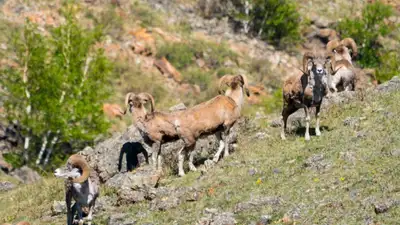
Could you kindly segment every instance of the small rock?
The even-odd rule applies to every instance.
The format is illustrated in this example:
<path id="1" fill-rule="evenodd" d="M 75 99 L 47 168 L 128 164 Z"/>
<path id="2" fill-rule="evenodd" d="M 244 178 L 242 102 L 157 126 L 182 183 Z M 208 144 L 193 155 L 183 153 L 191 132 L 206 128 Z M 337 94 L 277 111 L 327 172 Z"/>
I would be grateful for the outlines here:
<path id="1" fill-rule="evenodd" d="M 117 214 L 115 214 L 111 215 L 108 219 L 107 225 L 132 225 L 136 224 L 136 221 L 134 219 L 130 218 L 129 214 L 121 213 Z"/>
<path id="2" fill-rule="evenodd" d="M 257 172 L 257 170 L 253 168 L 249 170 L 249 174 L 250 176 L 254 176 Z"/>
<path id="3" fill-rule="evenodd" d="M 265 132 L 258 132 L 255 134 L 255 138 L 257 139 L 261 139 L 260 140 L 267 138 L 265 137 L 268 137 L 268 134 Z"/>
<path id="4" fill-rule="evenodd" d="M 0 181 L 0 191 L 8 191 L 13 189 L 17 186 L 16 185 L 10 182 L 6 181 Z"/>
<path id="5" fill-rule="evenodd" d="M 394 156 L 400 156 L 400 149 L 395 149 L 391 151 L 391 155 Z"/>
<path id="6" fill-rule="evenodd" d="M 53 201 L 53 204 L 51 208 L 52 214 L 53 216 L 57 215 L 64 214 L 67 212 L 66 202 L 64 201 Z"/>
<path id="7" fill-rule="evenodd" d="M 180 103 L 176 105 L 169 108 L 169 111 L 176 111 L 183 110 L 187 109 L 187 108 L 184 103 Z"/>
<path id="8" fill-rule="evenodd" d="M 245 211 L 260 207 L 262 207 L 266 205 L 277 206 L 275 205 L 280 205 L 282 201 L 279 197 L 256 197 L 251 200 L 247 202 L 242 203 L 238 203 L 235 207 L 234 212 L 236 214 Z"/>
<path id="9" fill-rule="evenodd" d="M 392 204 L 386 203 L 375 203 L 374 206 L 375 213 L 378 214 L 387 212 L 390 209 L 391 205 Z"/>
<path id="10" fill-rule="evenodd" d="M 322 154 L 316 154 L 311 156 L 305 161 L 304 166 L 318 171 L 322 170 L 327 169 L 330 167 L 330 163 L 324 159 L 324 155 Z"/>
<path id="11" fill-rule="evenodd" d="M 18 179 L 23 182 L 23 183 L 28 184 L 35 182 L 41 179 L 41 177 L 37 172 L 30 168 L 26 166 L 23 166 L 23 167 L 16 169 L 10 173 L 12 176 Z"/>
<path id="12" fill-rule="evenodd" d="M 356 117 L 347 117 L 343 122 L 344 126 L 349 126 L 355 128 L 353 127 L 358 126 L 360 119 Z"/>
<path id="13" fill-rule="evenodd" d="M 272 216 L 268 215 L 263 215 L 257 223 L 257 225 L 266 225 L 271 223 L 272 221 Z"/>

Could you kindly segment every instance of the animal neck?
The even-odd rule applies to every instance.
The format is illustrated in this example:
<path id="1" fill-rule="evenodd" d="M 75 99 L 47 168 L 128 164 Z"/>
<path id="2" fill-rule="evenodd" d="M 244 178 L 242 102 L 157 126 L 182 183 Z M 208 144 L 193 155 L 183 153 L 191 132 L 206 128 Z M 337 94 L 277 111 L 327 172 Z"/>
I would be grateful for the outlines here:
<path id="1" fill-rule="evenodd" d="M 147 113 L 146 109 L 142 106 L 141 108 L 134 109 L 133 113 L 133 117 L 136 122 L 140 120 L 143 120 L 145 117 Z"/>
<path id="2" fill-rule="evenodd" d="M 227 90 L 225 95 L 228 96 L 233 99 L 239 108 L 240 110 L 243 104 L 244 100 L 243 90 L 242 87 L 238 87 L 234 89 L 230 88 Z"/>

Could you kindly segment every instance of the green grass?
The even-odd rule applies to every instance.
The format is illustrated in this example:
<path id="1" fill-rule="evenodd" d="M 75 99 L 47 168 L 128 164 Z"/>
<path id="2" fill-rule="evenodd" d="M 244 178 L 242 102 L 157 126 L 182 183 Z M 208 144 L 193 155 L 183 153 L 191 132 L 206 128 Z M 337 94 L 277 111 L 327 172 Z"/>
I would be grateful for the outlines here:
<path id="1" fill-rule="evenodd" d="M 391 155 L 391 151 L 400 146 L 399 118 L 400 110 L 397 106 L 400 98 L 400 93 L 379 96 L 370 96 L 365 102 L 355 102 L 342 106 L 334 106 L 323 116 L 321 125 L 325 127 L 321 137 L 312 136 L 310 142 L 304 142 L 303 133 L 289 135 L 287 141 L 281 141 L 279 137 L 279 128 L 268 128 L 269 138 L 262 140 L 254 138 L 254 134 L 245 133 L 240 136 L 239 149 L 228 158 L 221 161 L 200 180 L 195 179 L 201 174 L 190 172 L 183 178 L 170 176 L 163 179 L 162 184 L 168 186 L 198 186 L 203 192 L 202 197 L 199 201 L 185 203 L 176 208 L 163 212 L 148 211 L 148 203 L 143 203 L 123 206 L 119 209 L 134 216 L 138 212 L 147 211 L 147 217 L 138 219 L 138 224 L 149 222 L 157 224 L 193 224 L 202 217 L 202 213 L 205 208 L 217 208 L 223 211 L 233 211 L 236 204 L 248 201 L 252 198 L 271 196 L 280 197 L 283 203 L 273 206 L 267 205 L 238 213 L 234 216 L 240 224 L 250 224 L 262 215 L 269 214 L 277 224 L 282 224 L 278 221 L 286 215 L 290 217 L 292 211 L 298 209 L 300 217 L 294 220 L 300 224 L 363 224 L 368 217 L 380 224 L 394 224 L 400 219 L 400 208 L 394 205 L 388 212 L 381 214 L 374 214 L 373 199 L 377 202 L 400 199 L 399 161 L 398 157 Z M 62 183 L 53 179 L 47 179 L 37 184 L 22 186 L 8 193 L 0 193 L 1 222 L 17 219 L 17 215 L 24 215 L 35 220 L 49 212 L 52 199 L 62 200 Z M 323 154 L 322 164 L 327 166 L 321 170 L 304 166 L 308 158 Z M 348 117 L 362 117 L 360 124 L 355 128 L 344 126 L 342 121 Z M 95 217 L 100 224 L 107 220 L 107 212 Z M 257 173 L 252 176 L 248 173 L 250 169 L 256 169 Z M 214 188 L 214 194 L 207 193 L 210 188 Z M 357 133 L 367 135 L 364 137 L 357 137 Z M 21 202 L 17 205 L 9 206 L 13 202 Z M 103 192 L 114 194 L 111 189 Z M 259 178 L 262 183 L 256 183 Z M 315 121 L 310 126 L 314 127 Z"/>

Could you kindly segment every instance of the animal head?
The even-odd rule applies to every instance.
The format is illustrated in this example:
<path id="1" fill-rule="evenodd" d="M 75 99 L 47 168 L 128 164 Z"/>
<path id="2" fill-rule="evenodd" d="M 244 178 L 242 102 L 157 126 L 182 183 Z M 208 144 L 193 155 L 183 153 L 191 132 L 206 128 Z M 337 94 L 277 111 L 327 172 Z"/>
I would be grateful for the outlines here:
<path id="1" fill-rule="evenodd" d="M 145 93 L 145 92 L 137 94 L 137 95 L 131 92 L 125 96 L 125 104 L 126 108 L 123 114 L 127 114 L 126 113 L 127 110 L 132 113 L 135 110 L 142 111 L 145 115 L 147 112 L 144 106 L 146 103 L 150 101 L 151 105 L 151 113 L 154 112 L 154 100 L 153 96 L 148 93 Z"/>
<path id="2" fill-rule="evenodd" d="M 72 180 L 72 182 L 77 183 L 81 183 L 85 182 L 88 178 L 90 174 L 90 169 L 87 162 L 84 158 L 83 156 L 76 154 L 70 156 L 65 167 L 58 168 L 54 171 L 54 175 L 59 178 L 62 178 Z"/>
<path id="3" fill-rule="evenodd" d="M 303 70 L 301 70 L 303 73 L 309 76 L 315 75 L 319 77 L 323 76 L 328 74 L 335 75 L 338 69 L 334 71 L 332 70 L 335 63 L 335 59 L 332 53 L 317 52 L 311 53 L 313 52 L 306 52 L 303 56 Z"/>
<path id="4" fill-rule="evenodd" d="M 237 76 L 231 75 L 225 75 L 219 79 L 219 93 L 223 95 L 224 91 L 222 88 L 222 86 L 226 85 L 227 86 L 231 89 L 233 90 L 238 88 L 238 87 L 242 88 L 245 92 L 247 96 L 250 96 L 250 94 L 248 86 L 248 81 L 246 76 L 244 75 L 235 75 Z"/>
<path id="5" fill-rule="evenodd" d="M 358 52 L 357 46 L 353 38 L 346 38 L 340 41 L 338 40 L 333 40 L 329 42 L 328 42 L 326 47 L 328 52 L 330 53 L 334 53 L 336 58 L 336 60 L 342 59 L 343 58 L 349 60 L 350 62 L 352 57 L 353 58 L 357 56 Z"/>

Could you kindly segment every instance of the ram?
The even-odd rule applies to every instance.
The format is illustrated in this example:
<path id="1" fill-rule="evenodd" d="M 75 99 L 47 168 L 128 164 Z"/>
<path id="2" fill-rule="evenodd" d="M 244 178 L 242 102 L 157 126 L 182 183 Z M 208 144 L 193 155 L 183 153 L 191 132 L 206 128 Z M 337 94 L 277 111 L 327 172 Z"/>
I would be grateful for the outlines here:
<path id="1" fill-rule="evenodd" d="M 355 87 L 355 80 L 356 76 L 354 68 L 352 63 L 352 59 L 358 54 L 357 46 L 355 42 L 352 38 L 346 38 L 340 41 L 338 40 L 333 40 L 327 43 L 326 47 L 328 52 L 333 54 L 335 63 L 333 66 L 333 70 L 339 70 L 334 76 L 329 76 L 329 88 L 336 92 L 339 90 L 354 91 Z"/>
<path id="2" fill-rule="evenodd" d="M 82 155 L 75 154 L 70 156 L 65 167 L 59 168 L 55 170 L 54 174 L 56 177 L 65 179 L 65 191 L 67 211 L 67 224 L 72 225 L 74 222 L 74 218 L 76 211 L 78 214 L 79 224 L 83 224 L 83 219 L 82 214 L 84 211 L 87 215 L 88 225 L 91 225 L 93 211 L 97 197 L 99 196 L 99 182 L 98 178 L 91 173 L 90 168 L 87 162 Z M 71 208 L 72 199 L 76 200 L 74 204 Z"/>
<path id="3" fill-rule="evenodd" d="M 332 54 L 327 54 L 324 52 L 308 52 L 303 55 L 303 73 L 300 75 L 295 75 L 288 78 L 284 81 L 283 88 L 283 107 L 281 119 L 281 139 L 286 140 L 285 132 L 287 128 L 287 120 L 289 116 L 301 108 L 304 109 L 306 123 L 305 140 L 310 140 L 309 127 L 310 116 L 309 115 L 309 107 L 316 107 L 316 127 L 315 129 L 317 137 L 321 135 L 320 128 L 320 108 L 324 96 L 328 94 L 328 80 L 329 70 L 334 75 L 337 71 L 332 70 L 332 64 L 334 64 L 334 58 Z"/>
<path id="4" fill-rule="evenodd" d="M 185 144 L 177 153 L 178 157 L 178 176 L 184 176 L 185 174 L 183 168 L 184 155 L 183 151 L 192 152 L 199 137 L 205 134 L 222 132 L 220 144 L 217 152 L 214 156 L 213 160 L 217 162 L 224 148 L 224 157 L 229 156 L 230 131 L 232 127 L 239 118 L 241 114 L 241 110 L 244 99 L 243 89 L 245 90 L 247 95 L 249 96 L 248 86 L 246 77 L 243 75 L 231 76 L 233 75 L 226 75 L 220 79 L 220 85 L 227 84 L 229 88 L 225 93 L 225 95 L 219 95 L 210 100 L 183 111 L 181 111 L 180 115 L 175 116 L 174 125 L 179 136 L 183 140 Z M 189 168 L 192 170 L 196 170 L 192 162 L 193 157 L 189 157 Z"/>

